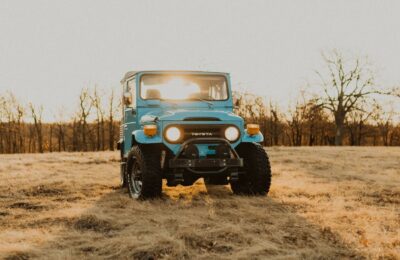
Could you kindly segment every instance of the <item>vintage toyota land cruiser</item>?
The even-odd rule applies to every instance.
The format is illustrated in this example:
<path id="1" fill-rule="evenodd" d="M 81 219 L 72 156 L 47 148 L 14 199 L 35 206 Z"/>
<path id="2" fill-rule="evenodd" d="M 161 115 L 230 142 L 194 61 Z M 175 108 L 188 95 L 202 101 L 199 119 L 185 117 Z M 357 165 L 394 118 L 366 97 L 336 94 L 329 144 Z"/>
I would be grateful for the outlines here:
<path id="1" fill-rule="evenodd" d="M 123 113 L 121 125 L 121 137 L 118 143 L 121 157 L 121 185 L 128 188 L 129 193 L 132 198 L 141 199 L 154 198 L 160 196 L 162 192 L 162 180 L 166 179 L 166 186 L 191 185 L 200 178 L 204 178 L 206 184 L 225 185 L 229 183 L 234 194 L 263 195 L 268 193 L 271 181 L 271 173 L 269 161 L 266 152 L 259 143 L 263 141 L 263 136 L 257 124 L 249 124 L 245 127 L 243 119 L 233 113 L 233 101 L 229 73 L 190 71 L 132 71 L 127 73 L 121 81 L 123 89 Z"/>

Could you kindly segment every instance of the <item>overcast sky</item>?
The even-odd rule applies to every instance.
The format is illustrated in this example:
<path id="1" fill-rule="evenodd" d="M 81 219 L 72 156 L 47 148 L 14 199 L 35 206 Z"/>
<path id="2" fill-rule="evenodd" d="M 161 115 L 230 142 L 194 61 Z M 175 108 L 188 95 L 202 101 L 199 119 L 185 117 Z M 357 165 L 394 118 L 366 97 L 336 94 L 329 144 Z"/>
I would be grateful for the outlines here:
<path id="1" fill-rule="evenodd" d="M 285 104 L 292 98 L 321 65 L 320 51 L 335 48 L 354 54 L 368 54 L 378 71 L 378 83 L 389 87 L 400 83 L 400 1 L 237 1 L 165 1 L 83 1 L 38 1 L 0 0 L 0 93 L 10 89 L 21 100 L 45 105 L 47 119 L 63 105 L 70 113 L 76 106 L 76 99 L 82 87 L 97 84 L 103 88 L 118 87 L 123 74 L 129 70 L 156 69 L 199 69 L 231 72 L 235 89 L 245 89 Z"/>

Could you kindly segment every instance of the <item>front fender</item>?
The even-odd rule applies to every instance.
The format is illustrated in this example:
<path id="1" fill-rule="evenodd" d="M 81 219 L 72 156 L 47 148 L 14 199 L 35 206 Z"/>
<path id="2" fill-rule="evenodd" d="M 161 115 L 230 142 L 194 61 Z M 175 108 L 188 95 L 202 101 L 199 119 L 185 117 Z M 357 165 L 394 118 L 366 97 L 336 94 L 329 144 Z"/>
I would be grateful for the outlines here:
<path id="1" fill-rule="evenodd" d="M 242 142 L 254 142 L 259 143 L 264 141 L 264 137 L 263 137 L 262 133 L 260 133 L 256 135 L 250 135 L 247 133 L 247 129 L 246 131 L 245 129 L 244 134 L 242 138 Z"/>
<path id="2" fill-rule="evenodd" d="M 145 135 L 143 130 L 136 130 L 132 132 L 133 141 L 142 144 L 149 144 L 162 143 L 162 139 L 160 135 L 156 135 L 152 137 L 150 137 Z"/>

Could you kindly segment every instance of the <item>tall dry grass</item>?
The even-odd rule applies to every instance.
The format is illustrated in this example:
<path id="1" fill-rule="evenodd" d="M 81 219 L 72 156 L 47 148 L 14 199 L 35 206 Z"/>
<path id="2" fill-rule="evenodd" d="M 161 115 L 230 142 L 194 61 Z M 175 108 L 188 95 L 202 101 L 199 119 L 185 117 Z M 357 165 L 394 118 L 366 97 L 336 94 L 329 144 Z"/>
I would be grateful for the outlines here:
<path id="1" fill-rule="evenodd" d="M 118 154 L 110 152 L 96 153 L 69 153 L 6 155 L 0 155 L 0 258 L 13 259 L 43 258 L 52 259 L 107 258 L 126 258 L 143 259 L 154 258 L 187 259 L 197 258 L 208 259 L 260 259 L 271 258 L 282 259 L 315 258 L 374 258 L 400 259 L 400 148 L 341 148 L 329 147 L 307 148 L 282 148 L 274 147 L 268 149 L 273 169 L 273 181 L 269 197 L 251 197 L 233 196 L 227 186 L 206 186 L 200 181 L 191 187 L 165 188 L 162 200 L 140 202 L 129 199 L 127 193 L 118 188 Z"/>

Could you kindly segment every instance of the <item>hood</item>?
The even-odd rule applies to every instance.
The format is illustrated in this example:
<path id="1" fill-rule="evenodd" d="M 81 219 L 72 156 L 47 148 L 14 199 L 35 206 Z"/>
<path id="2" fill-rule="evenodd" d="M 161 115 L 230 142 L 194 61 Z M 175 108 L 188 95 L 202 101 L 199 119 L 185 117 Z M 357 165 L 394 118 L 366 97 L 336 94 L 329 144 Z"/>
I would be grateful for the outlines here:
<path id="1" fill-rule="evenodd" d="M 242 118 L 234 114 L 231 111 L 215 110 L 165 110 L 163 111 L 152 111 L 147 113 L 141 117 L 140 122 L 142 124 L 151 123 L 159 121 L 242 121 Z"/>

